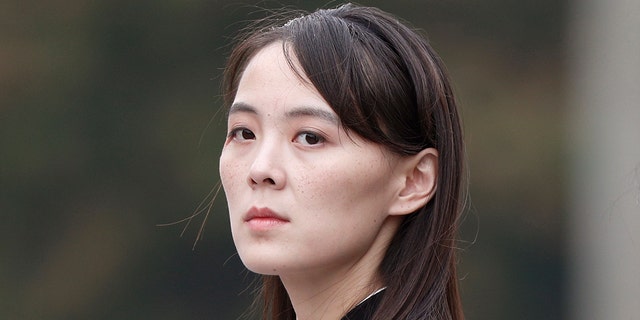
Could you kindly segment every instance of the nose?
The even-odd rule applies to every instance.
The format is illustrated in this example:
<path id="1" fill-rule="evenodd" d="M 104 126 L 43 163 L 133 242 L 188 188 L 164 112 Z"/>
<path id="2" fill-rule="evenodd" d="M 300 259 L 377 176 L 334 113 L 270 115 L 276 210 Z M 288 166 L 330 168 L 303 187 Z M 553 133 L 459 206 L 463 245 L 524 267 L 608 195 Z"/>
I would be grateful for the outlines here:
<path id="1" fill-rule="evenodd" d="M 284 162 L 280 151 L 275 144 L 268 144 L 264 141 L 255 151 L 255 157 L 251 165 L 247 179 L 247 182 L 252 189 L 263 187 L 266 187 L 276 189 L 281 189 L 284 187 L 286 179 L 284 169 Z"/>

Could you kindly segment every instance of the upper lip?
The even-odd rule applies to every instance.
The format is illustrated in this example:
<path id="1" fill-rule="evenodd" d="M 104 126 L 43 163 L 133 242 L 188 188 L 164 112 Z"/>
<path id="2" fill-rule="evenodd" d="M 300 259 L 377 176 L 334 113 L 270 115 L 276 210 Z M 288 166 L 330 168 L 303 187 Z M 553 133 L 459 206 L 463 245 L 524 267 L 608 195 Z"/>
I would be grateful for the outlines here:
<path id="1" fill-rule="evenodd" d="M 261 207 L 259 208 L 254 206 L 250 208 L 247 212 L 244 217 L 244 221 L 248 221 L 253 219 L 256 218 L 271 218 L 285 221 L 289 221 L 288 219 L 278 214 L 270 209 L 266 207 Z"/>

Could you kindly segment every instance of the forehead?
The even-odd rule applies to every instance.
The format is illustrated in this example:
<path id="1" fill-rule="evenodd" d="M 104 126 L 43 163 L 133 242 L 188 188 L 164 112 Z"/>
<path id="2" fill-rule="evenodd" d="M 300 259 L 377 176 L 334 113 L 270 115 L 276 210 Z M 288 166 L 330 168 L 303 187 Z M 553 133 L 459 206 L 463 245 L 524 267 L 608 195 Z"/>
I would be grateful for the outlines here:
<path id="1" fill-rule="evenodd" d="M 292 53 L 289 58 L 284 54 L 283 42 L 275 42 L 259 50 L 249 61 L 240 78 L 233 105 L 250 105 L 256 108 L 264 106 L 273 106 L 290 108 L 295 107 L 307 107 L 312 106 L 322 108 L 334 113 L 332 109 L 304 73 L 293 71 L 302 69 Z"/>
<path id="2" fill-rule="evenodd" d="M 289 66 L 284 53 L 285 49 L 285 44 L 281 41 L 275 41 L 257 50 L 253 56 L 249 59 L 242 76 L 249 70 L 258 67 L 268 67 L 289 68 Z"/>
<path id="3" fill-rule="evenodd" d="M 243 81 L 250 77 L 261 76 L 263 81 L 269 80 L 273 81 L 277 80 L 281 81 L 307 85 L 315 89 L 301 67 L 292 48 L 288 45 L 281 41 L 277 41 L 267 45 L 256 52 L 248 61 L 240 77 L 240 82 L 239 86 L 241 86 Z"/>

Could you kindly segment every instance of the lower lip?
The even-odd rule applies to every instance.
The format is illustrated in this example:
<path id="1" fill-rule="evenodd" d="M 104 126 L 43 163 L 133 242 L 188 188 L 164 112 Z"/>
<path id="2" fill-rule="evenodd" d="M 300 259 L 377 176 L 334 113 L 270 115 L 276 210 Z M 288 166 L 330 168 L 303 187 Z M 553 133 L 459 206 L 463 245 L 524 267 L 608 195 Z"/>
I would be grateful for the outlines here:
<path id="1" fill-rule="evenodd" d="M 258 218 L 253 218 L 247 221 L 246 222 L 250 229 L 258 231 L 264 231 L 272 229 L 283 225 L 289 222 L 288 221 L 276 218 L 270 217 L 256 217 Z"/>

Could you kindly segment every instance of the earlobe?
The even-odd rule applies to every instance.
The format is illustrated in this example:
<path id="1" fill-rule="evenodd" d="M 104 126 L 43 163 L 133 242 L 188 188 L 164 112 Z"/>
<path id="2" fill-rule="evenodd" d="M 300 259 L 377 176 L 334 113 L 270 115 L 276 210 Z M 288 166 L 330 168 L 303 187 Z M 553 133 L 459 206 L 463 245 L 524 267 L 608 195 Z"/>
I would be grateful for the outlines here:
<path id="1" fill-rule="evenodd" d="M 436 149 L 432 148 L 428 148 L 415 155 L 403 159 L 402 170 L 404 184 L 401 187 L 393 204 L 390 209 L 390 215 L 403 215 L 411 213 L 426 205 L 432 198 L 436 191 L 438 171 L 438 153 Z"/>

